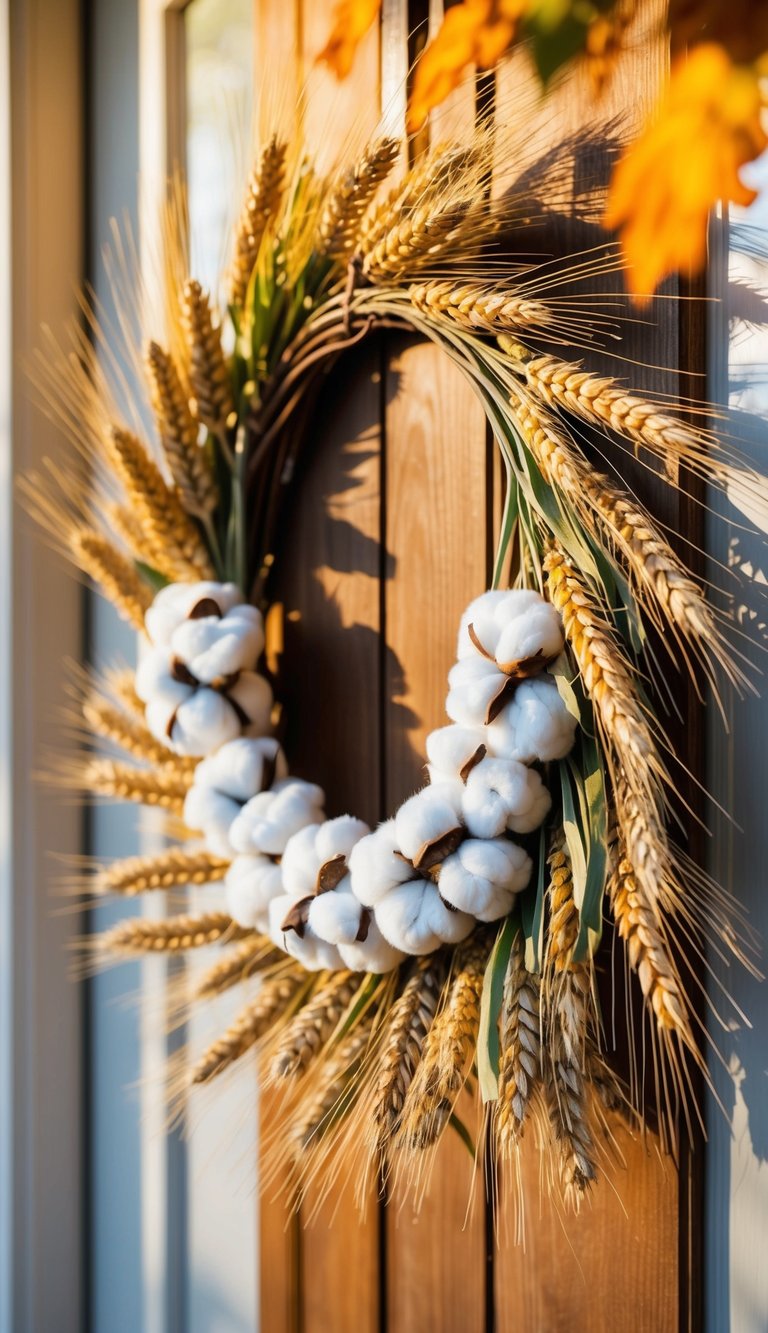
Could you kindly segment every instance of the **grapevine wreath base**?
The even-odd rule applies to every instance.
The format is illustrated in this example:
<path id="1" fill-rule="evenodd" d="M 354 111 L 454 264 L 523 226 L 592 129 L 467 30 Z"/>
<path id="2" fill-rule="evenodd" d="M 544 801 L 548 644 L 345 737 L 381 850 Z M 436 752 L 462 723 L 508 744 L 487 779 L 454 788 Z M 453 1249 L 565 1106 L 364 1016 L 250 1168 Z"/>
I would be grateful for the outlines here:
<path id="1" fill-rule="evenodd" d="M 296 145 L 269 139 L 249 183 L 235 233 L 223 307 L 189 277 L 184 227 L 172 209 L 167 220 L 165 327 L 146 326 L 142 291 L 122 242 L 114 262 L 121 334 L 97 318 L 63 351 L 49 338 L 38 369 L 46 400 L 79 451 L 71 469 L 55 466 L 23 483 L 29 506 L 139 633 L 138 668 L 80 678 L 76 686 L 80 722 L 123 756 L 85 755 L 62 778 L 102 797 L 143 802 L 164 811 L 168 845 L 154 857 L 134 857 L 88 873 L 88 892 L 129 895 L 212 886 L 216 910 L 126 920 L 94 941 L 99 960 L 217 947 L 221 955 L 191 983 L 194 1006 L 238 985 L 245 993 L 240 1014 L 219 1040 L 185 1064 L 183 1084 L 210 1082 L 249 1052 L 258 1053 L 263 1077 L 285 1090 L 268 1140 L 280 1161 L 290 1154 L 297 1187 L 345 1154 L 360 1181 L 391 1171 L 424 1184 L 424 1154 L 450 1126 L 470 1144 L 487 1128 L 496 1160 L 515 1159 L 524 1133 L 544 1152 L 555 1205 L 578 1205 L 611 1143 L 614 1115 L 641 1122 L 644 1073 L 639 1053 L 627 1087 L 611 1072 L 594 960 L 608 915 L 645 1008 L 650 1070 L 664 1142 L 672 1147 L 692 1065 L 703 1067 L 703 1025 L 683 981 L 701 985 L 690 945 L 708 933 L 741 957 L 737 911 L 671 839 L 668 799 L 680 769 L 667 741 L 663 711 L 675 672 L 687 673 L 698 690 L 719 672 L 742 682 L 726 616 L 691 576 L 653 519 L 614 474 L 624 449 L 661 468 L 671 487 L 682 469 L 750 502 L 765 484 L 704 426 L 568 359 L 564 344 L 584 348 L 622 330 L 621 300 L 594 290 L 617 266 L 612 246 L 554 263 L 509 258 L 536 247 L 537 208 L 514 185 L 531 168 L 522 148 L 505 162 L 492 133 L 482 126 L 468 144 L 431 149 L 404 170 L 400 143 L 378 138 L 351 164 L 321 176 Z M 279 684 L 266 673 L 263 634 L 283 496 L 291 489 L 296 455 L 312 435 L 317 387 L 330 364 L 373 329 L 396 327 L 432 340 L 467 376 L 483 405 L 505 469 L 506 497 L 493 589 L 478 596 L 463 616 L 445 704 L 449 722 L 427 738 L 428 783 L 374 830 L 346 811 L 326 811 L 321 787 L 294 777 L 280 743 Z M 157 433 L 148 439 L 143 409 L 126 390 L 123 365 L 145 376 Z M 93 464 L 91 489 L 83 491 L 81 453 Z M 618 976 L 617 1007 L 625 1006 L 625 977 Z M 612 467 L 595 469 L 593 443 Z"/>

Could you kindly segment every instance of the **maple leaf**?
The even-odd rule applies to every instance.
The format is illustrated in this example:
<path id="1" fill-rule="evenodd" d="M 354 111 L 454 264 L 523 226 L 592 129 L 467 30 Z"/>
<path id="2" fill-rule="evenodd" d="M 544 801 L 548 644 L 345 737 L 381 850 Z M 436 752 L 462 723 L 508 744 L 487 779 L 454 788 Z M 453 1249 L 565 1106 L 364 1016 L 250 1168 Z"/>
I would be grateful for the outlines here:
<path id="1" fill-rule="evenodd" d="M 704 43 L 674 63 L 666 93 L 637 140 L 630 145 L 614 171 L 603 221 L 608 228 L 619 228 L 623 252 L 629 266 L 628 285 L 638 301 L 645 301 L 664 277 L 676 271 L 699 271 L 705 264 L 708 220 L 711 209 L 720 199 L 744 205 L 751 203 L 756 193 L 742 182 L 739 169 L 763 152 L 768 140 L 760 121 L 764 103 L 757 68 L 734 64 L 725 50 L 715 43 Z"/>
<path id="2" fill-rule="evenodd" d="M 356 52 L 360 43 L 377 18 L 381 7 L 381 0 L 339 0 L 334 8 L 332 28 L 326 45 L 317 57 L 317 62 L 327 64 L 339 80 L 345 79 L 350 73 Z"/>

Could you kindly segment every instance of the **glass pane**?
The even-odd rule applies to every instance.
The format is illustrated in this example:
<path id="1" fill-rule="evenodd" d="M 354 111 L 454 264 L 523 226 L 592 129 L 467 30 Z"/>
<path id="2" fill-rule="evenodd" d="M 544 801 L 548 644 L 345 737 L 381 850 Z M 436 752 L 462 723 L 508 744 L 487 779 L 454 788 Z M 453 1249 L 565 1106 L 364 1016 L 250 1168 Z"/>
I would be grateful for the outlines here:
<path id="1" fill-rule="evenodd" d="M 192 245 L 192 270 L 204 285 L 215 290 L 225 256 L 234 211 L 238 205 L 249 152 L 253 92 L 254 0 L 191 0 L 184 11 L 186 51 L 186 98 L 187 106 L 186 153 Z"/>

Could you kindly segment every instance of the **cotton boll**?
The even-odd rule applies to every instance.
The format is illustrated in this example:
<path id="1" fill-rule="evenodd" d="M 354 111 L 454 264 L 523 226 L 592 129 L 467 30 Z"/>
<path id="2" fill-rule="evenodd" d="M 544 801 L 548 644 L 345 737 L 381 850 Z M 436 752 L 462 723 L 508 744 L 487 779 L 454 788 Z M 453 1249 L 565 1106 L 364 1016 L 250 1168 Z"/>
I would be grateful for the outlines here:
<path id="1" fill-rule="evenodd" d="M 443 898 L 461 912 L 469 913 L 480 921 L 486 922 L 496 920 L 508 914 L 513 905 L 514 895 L 527 886 L 532 868 L 531 859 L 520 846 L 504 838 L 490 840 L 468 839 L 440 866 L 439 889 Z"/>
<path id="2" fill-rule="evenodd" d="M 199 681 L 204 684 L 240 671 L 254 668 L 264 646 L 264 636 L 261 616 L 257 609 L 245 604 L 239 604 L 222 617 L 211 616 L 182 622 L 172 634 L 170 647 L 172 655 L 182 661 Z"/>
<path id="3" fill-rule="evenodd" d="M 475 655 L 492 657 L 505 674 L 520 676 L 536 674 L 560 654 L 563 644 L 562 624 L 556 608 L 533 590 L 512 590 L 504 593 L 488 593 L 473 602 L 463 616 L 459 635 L 458 656 L 461 661 Z"/>
<path id="4" fill-rule="evenodd" d="M 223 746 L 196 766 L 192 785 L 185 800 L 184 819 L 189 828 L 204 832 L 207 847 L 216 855 L 230 858 L 235 850 L 229 839 L 229 829 L 246 802 L 276 781 L 284 780 L 287 775 L 287 763 L 279 743 L 273 738 L 254 739 L 239 737 Z"/>
<path id="5" fill-rule="evenodd" d="M 430 779 L 433 784 L 443 781 L 465 780 L 468 770 L 485 754 L 484 734 L 481 728 L 464 727 L 456 725 L 448 725 L 431 732 L 426 738 L 426 749 L 428 758 Z"/>
<path id="6" fill-rule="evenodd" d="M 447 784 L 423 789 L 407 800 L 400 808 L 395 817 L 395 833 L 400 851 L 418 868 L 429 868 L 440 860 L 446 846 L 451 850 L 455 842 L 461 835 L 460 796 L 454 787 Z"/>
<path id="7" fill-rule="evenodd" d="M 429 881 L 418 879 L 403 884 L 386 895 L 378 904 L 375 910 L 376 921 L 383 937 L 395 948 L 407 954 L 420 955 L 432 952 L 443 943 L 457 943 L 468 936 L 474 925 L 473 917 L 462 912 L 452 911 L 443 901 L 436 887 Z"/>
<path id="8" fill-rule="evenodd" d="M 552 761 L 565 757 L 573 746 L 577 721 L 568 710 L 551 676 L 545 674 L 518 685 L 510 701 L 485 731 L 490 755 L 517 760 L 526 764 Z"/>
<path id="9" fill-rule="evenodd" d="M 202 581 L 193 584 L 182 583 L 170 584 L 159 591 L 145 615 L 145 627 L 152 644 L 167 646 L 175 630 L 197 608 L 204 608 L 206 602 L 210 601 L 216 605 L 223 616 L 233 607 L 242 602 L 242 595 L 236 584 Z"/>
<path id="10" fill-rule="evenodd" d="M 276 945 L 298 961 L 307 971 L 330 970 L 338 970 L 343 966 L 341 956 L 337 947 L 317 937 L 308 922 L 304 923 L 299 931 L 291 927 L 285 927 L 286 919 L 295 907 L 292 899 L 286 895 L 271 900 L 269 911 L 269 936 Z"/>
<path id="11" fill-rule="evenodd" d="M 355 845 L 350 854 L 348 863 L 350 872 L 352 892 L 365 907 L 374 907 L 395 888 L 413 877 L 413 869 L 401 856 L 393 818 L 380 825 L 374 832 L 365 836 Z"/>
<path id="12" fill-rule="evenodd" d="M 339 951 L 344 965 L 354 971 L 362 971 L 374 974 L 384 974 L 396 968 L 406 957 L 404 952 L 392 946 L 381 933 L 374 914 L 371 913 L 365 940 L 339 945 Z"/>
<path id="13" fill-rule="evenodd" d="M 446 713 L 456 723 L 465 728 L 479 728 L 486 724 L 499 698 L 509 686 L 508 679 L 493 662 L 478 656 L 458 661 L 452 668 L 448 677 L 449 691 L 446 702 Z"/>
<path id="14" fill-rule="evenodd" d="M 272 855 L 282 855 L 290 838 L 308 824 L 319 823 L 324 819 L 323 805 L 324 795 L 321 788 L 301 780 L 289 778 L 275 785 L 271 791 L 259 794 L 246 804 L 230 828 L 230 839 L 237 852 L 260 852 Z"/>
<path id="15" fill-rule="evenodd" d="M 145 719 L 152 734 L 177 753 L 195 757 L 208 755 L 243 733 L 262 735 L 269 730 L 272 701 L 272 691 L 267 681 L 255 672 L 241 671 L 232 684 L 213 689 L 195 683 L 196 678 L 178 680 L 176 663 L 163 648 L 144 653 L 136 675 L 136 691 L 146 704 Z"/>
<path id="16" fill-rule="evenodd" d="M 313 898 L 308 909 L 308 920 L 314 932 L 321 938 L 330 943 L 338 945 L 354 943 L 368 914 L 369 909 L 364 908 L 352 892 L 348 875 L 344 879 L 334 890 L 319 894 Z"/>
<path id="17" fill-rule="evenodd" d="M 165 739 L 176 754 L 194 757 L 208 755 L 241 733 L 241 724 L 234 709 L 223 694 L 209 689 L 191 690 L 189 697 L 174 710 L 167 710 L 162 716 L 162 726 L 158 726 L 154 733 Z M 151 728 L 158 721 L 154 703 L 147 706 L 146 719 Z"/>
<path id="18" fill-rule="evenodd" d="M 246 855 L 237 857 L 229 868 L 225 877 L 225 892 L 227 909 L 233 919 L 240 924 L 266 933 L 269 928 L 269 904 L 283 893 L 280 866 L 267 857 Z"/>
<path id="19" fill-rule="evenodd" d="M 520 834 L 525 834 L 540 826 L 551 807 L 551 798 L 538 772 L 514 760 L 486 758 L 469 775 L 463 796 L 462 809 L 465 824 L 473 838 L 495 838 L 507 830 Z"/>
<path id="20" fill-rule="evenodd" d="M 283 878 L 286 892 L 298 899 L 329 887 L 346 875 L 348 857 L 356 843 L 370 831 L 369 826 L 362 821 L 346 815 L 325 822 L 309 825 L 291 837 L 286 845 L 282 860 Z"/>

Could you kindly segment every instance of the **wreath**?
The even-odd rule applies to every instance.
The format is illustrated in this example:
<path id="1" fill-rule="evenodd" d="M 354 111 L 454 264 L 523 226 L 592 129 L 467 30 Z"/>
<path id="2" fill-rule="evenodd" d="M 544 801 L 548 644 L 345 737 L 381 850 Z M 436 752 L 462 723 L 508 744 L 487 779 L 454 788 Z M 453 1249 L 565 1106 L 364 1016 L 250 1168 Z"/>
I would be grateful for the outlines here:
<path id="1" fill-rule="evenodd" d="M 675 486 L 679 469 L 747 498 L 764 484 L 710 430 L 564 354 L 600 341 L 613 317 L 608 298 L 563 296 L 564 277 L 592 285 L 617 266 L 613 250 L 555 261 L 511 260 L 534 221 L 527 196 L 490 189 L 497 143 L 482 127 L 469 144 L 434 148 L 403 169 L 401 145 L 389 137 L 372 142 L 353 166 L 320 176 L 298 147 L 273 137 L 261 151 L 235 231 L 225 314 L 188 273 L 182 221 L 170 209 L 166 328 L 156 342 L 134 332 L 142 302 L 123 247 L 122 350 L 93 315 L 94 340 L 79 332 L 73 349 L 47 344 L 39 363 L 48 401 L 93 469 L 87 491 L 77 467 L 26 480 L 27 503 L 139 634 L 138 669 L 91 673 L 76 688 L 87 731 L 123 752 L 120 758 L 88 754 L 64 775 L 92 794 L 161 808 L 168 840 L 162 851 L 90 870 L 88 892 L 125 896 L 218 883 L 218 911 L 126 920 L 92 942 L 99 961 L 217 946 L 221 956 L 194 982 L 193 1005 L 239 985 L 248 995 L 231 1027 L 186 1066 L 185 1085 L 211 1082 L 251 1050 L 258 1053 L 264 1078 L 286 1090 L 271 1147 L 292 1159 L 299 1184 L 343 1151 L 367 1172 L 423 1177 L 422 1156 L 452 1126 L 475 1149 L 473 1126 L 489 1127 L 498 1160 L 515 1159 L 525 1131 L 550 1158 L 546 1176 L 558 1201 L 577 1207 L 612 1140 L 612 1116 L 643 1120 L 641 1068 L 625 1084 L 611 1068 L 596 959 L 605 917 L 611 918 L 645 1005 L 661 1129 L 672 1145 L 693 1065 L 705 1071 L 698 1010 L 686 993 L 687 939 L 709 931 L 742 958 L 737 913 L 671 837 L 674 762 L 657 704 L 669 667 L 689 673 L 696 690 L 722 670 L 738 686 L 744 679 L 726 622 L 637 497 L 592 462 L 584 427 L 597 431 L 612 463 L 629 445 Z M 505 472 L 505 505 L 493 582 L 463 614 L 446 700 L 446 724 L 427 738 L 427 783 L 373 830 L 348 811 L 326 811 L 321 787 L 293 776 L 280 741 L 279 688 L 264 667 L 265 623 L 281 502 L 308 434 L 315 389 L 330 363 L 374 329 L 406 329 L 434 342 L 467 377 L 483 405 Z M 142 408 L 120 394 L 126 356 L 142 365 L 157 436 L 147 439 Z"/>

